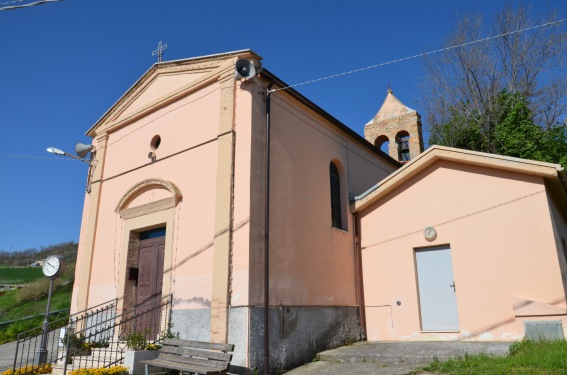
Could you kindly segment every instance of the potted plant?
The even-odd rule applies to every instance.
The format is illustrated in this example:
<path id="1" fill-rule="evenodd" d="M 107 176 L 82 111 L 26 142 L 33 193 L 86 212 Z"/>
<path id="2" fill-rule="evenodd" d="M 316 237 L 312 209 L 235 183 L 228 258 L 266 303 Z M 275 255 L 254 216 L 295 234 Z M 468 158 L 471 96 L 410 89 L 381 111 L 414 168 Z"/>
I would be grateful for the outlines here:
<path id="1" fill-rule="evenodd" d="M 159 346 L 153 343 L 149 343 L 146 338 L 147 336 L 144 332 L 136 331 L 132 331 L 123 338 L 126 342 L 126 348 L 123 365 L 130 369 L 130 372 L 135 375 L 141 375 L 145 374 L 145 370 L 144 365 L 140 363 L 140 361 L 153 359 L 157 358 Z"/>

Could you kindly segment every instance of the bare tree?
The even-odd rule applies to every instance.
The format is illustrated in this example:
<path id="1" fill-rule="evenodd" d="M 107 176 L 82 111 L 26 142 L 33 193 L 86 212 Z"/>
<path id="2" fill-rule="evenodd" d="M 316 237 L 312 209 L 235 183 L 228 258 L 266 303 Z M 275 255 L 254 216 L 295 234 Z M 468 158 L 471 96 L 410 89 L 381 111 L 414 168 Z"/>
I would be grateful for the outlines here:
<path id="1" fill-rule="evenodd" d="M 423 102 L 432 142 L 450 146 L 470 148 L 488 152 L 496 152 L 497 148 L 494 138 L 494 130 L 506 106 L 500 93 L 520 94 L 527 102 L 533 114 L 535 123 L 546 129 L 557 125 L 560 117 L 567 112 L 567 77 L 562 70 L 565 66 L 567 53 L 567 33 L 560 23 L 517 33 L 512 32 L 557 20 L 557 12 L 552 12 L 543 19 L 532 21 L 528 8 L 521 6 L 516 9 L 508 6 L 494 17 L 490 31 L 492 35 L 507 35 L 487 41 L 448 50 L 442 53 L 428 56 L 424 61 L 425 76 Z M 483 38 L 484 23 L 481 16 L 465 16 L 459 21 L 456 31 L 446 42 L 447 47 L 462 44 Z"/>

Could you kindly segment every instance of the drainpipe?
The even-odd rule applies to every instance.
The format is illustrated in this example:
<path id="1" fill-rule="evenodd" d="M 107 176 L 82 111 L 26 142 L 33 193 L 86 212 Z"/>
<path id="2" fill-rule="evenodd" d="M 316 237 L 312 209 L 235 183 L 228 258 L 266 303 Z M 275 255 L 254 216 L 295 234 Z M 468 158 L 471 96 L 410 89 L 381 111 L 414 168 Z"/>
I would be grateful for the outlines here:
<path id="1" fill-rule="evenodd" d="M 269 375 L 269 202 L 270 192 L 269 188 L 270 176 L 270 105 L 273 82 L 271 79 L 266 92 L 266 123 L 265 146 L 265 264 L 264 287 L 264 341 L 264 374 Z"/>
<path id="2" fill-rule="evenodd" d="M 362 260 L 360 236 L 360 227 L 358 223 L 359 218 L 358 213 L 354 213 L 353 218 L 354 251 L 355 273 L 356 298 L 359 310 L 359 316 L 361 329 L 362 339 L 367 340 L 365 307 L 362 270 Z"/>

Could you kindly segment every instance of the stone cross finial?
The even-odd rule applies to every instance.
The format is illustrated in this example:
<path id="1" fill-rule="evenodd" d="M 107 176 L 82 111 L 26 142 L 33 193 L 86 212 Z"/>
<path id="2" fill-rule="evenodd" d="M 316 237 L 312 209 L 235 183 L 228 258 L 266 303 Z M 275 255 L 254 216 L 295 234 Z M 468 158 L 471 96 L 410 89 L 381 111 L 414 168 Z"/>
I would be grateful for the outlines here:
<path id="1" fill-rule="evenodd" d="M 387 89 L 387 93 L 391 94 L 393 92 L 392 87 L 392 86 L 389 82 L 386 87 Z"/>
<path id="2" fill-rule="evenodd" d="M 158 62 L 162 62 L 163 51 L 166 49 L 167 49 L 167 44 L 162 44 L 161 40 L 158 44 L 158 48 L 152 52 L 152 56 L 157 56 Z"/>

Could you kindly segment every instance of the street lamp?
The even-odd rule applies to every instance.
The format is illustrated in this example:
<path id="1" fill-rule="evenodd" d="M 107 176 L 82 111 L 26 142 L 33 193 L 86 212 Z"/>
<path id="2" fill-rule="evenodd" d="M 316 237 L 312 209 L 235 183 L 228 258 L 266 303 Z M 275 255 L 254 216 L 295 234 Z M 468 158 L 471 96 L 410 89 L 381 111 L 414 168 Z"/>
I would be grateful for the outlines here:
<path id="1" fill-rule="evenodd" d="M 88 152 L 92 151 L 93 147 L 92 145 L 85 145 L 79 142 L 76 146 L 76 152 L 79 157 L 75 156 L 57 148 L 53 147 L 49 147 L 45 150 L 48 152 L 57 155 L 70 157 L 76 160 L 82 161 L 90 164 L 91 161 L 83 158 L 88 154 Z"/>
<path id="2" fill-rule="evenodd" d="M 91 167 L 88 174 L 88 180 L 86 188 L 87 193 L 91 193 L 91 176 L 93 171 L 96 166 L 96 160 L 85 159 L 88 153 L 94 150 L 94 145 L 87 145 L 80 143 L 76 144 L 75 151 L 78 156 L 75 156 L 57 148 L 53 147 L 47 147 L 46 151 L 53 154 L 62 156 L 66 156 L 89 164 Z"/>

